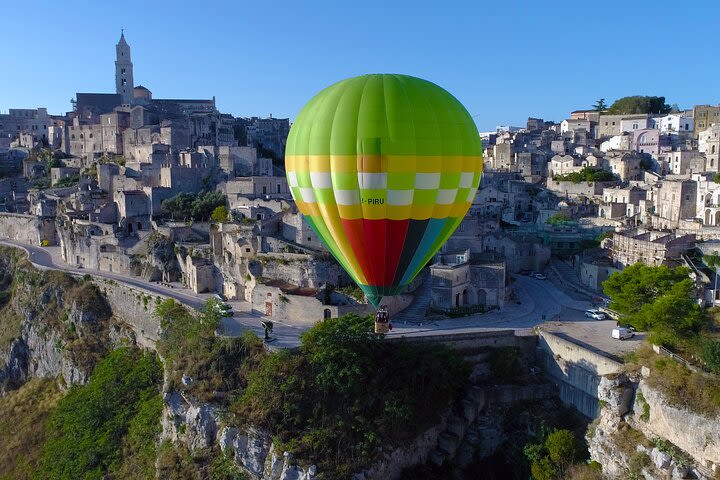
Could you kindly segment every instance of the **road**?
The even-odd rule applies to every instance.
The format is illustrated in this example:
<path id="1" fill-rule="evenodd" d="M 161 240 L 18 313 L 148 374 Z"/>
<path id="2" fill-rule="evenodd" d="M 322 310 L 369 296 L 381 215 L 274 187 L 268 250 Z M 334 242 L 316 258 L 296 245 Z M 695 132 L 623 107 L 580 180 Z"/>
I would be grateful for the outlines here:
<path id="1" fill-rule="evenodd" d="M 24 249 L 28 254 L 29 260 L 38 268 L 60 270 L 77 274 L 90 274 L 96 277 L 111 279 L 117 282 L 145 290 L 153 294 L 167 296 L 193 308 L 199 310 L 203 308 L 207 300 L 214 295 L 210 293 L 197 294 L 179 283 L 162 283 L 152 282 L 136 277 L 131 277 L 115 273 L 93 269 L 80 268 L 66 263 L 62 260 L 59 247 L 41 247 L 3 239 L 0 244 Z M 265 334 L 261 324 L 263 317 L 251 312 L 250 303 L 243 301 L 229 301 L 235 313 L 233 317 L 223 318 L 222 327 L 226 335 L 235 336 L 241 335 L 243 331 L 251 330 L 262 338 Z M 273 320 L 274 328 L 271 345 L 278 348 L 291 348 L 299 345 L 299 335 L 306 329 Z"/>
<path id="2" fill-rule="evenodd" d="M 526 329 L 557 318 L 570 321 L 585 321 L 584 311 L 592 306 L 589 302 L 577 300 L 570 297 L 548 281 L 519 275 L 512 278 L 521 303 L 508 302 L 502 310 L 454 319 L 446 319 L 420 324 L 407 323 L 396 325 L 391 335 L 403 336 L 434 335 L 446 333 L 462 333 L 483 330 L 512 329 Z"/>
<path id="3" fill-rule="evenodd" d="M 503 329 L 524 330 L 545 323 L 544 328 L 558 332 L 579 342 L 614 355 L 621 355 L 636 346 L 637 341 L 618 342 L 609 338 L 613 322 L 600 322 L 586 318 L 583 312 L 592 306 L 589 302 L 572 298 L 549 281 L 518 275 L 512 278 L 520 302 L 508 302 L 502 310 L 460 318 L 431 321 L 396 323 L 389 337 L 410 337 L 434 335 L 446 335 Z M 62 260 L 59 247 L 40 247 L 7 240 L 0 240 L 0 244 L 22 248 L 28 252 L 31 262 L 38 268 L 54 269 L 79 274 L 87 273 L 97 277 L 110 279 L 160 295 L 169 297 L 197 309 L 201 309 L 212 294 L 196 294 L 179 283 L 163 284 L 104 271 L 79 268 L 69 265 Z M 236 315 L 224 319 L 222 325 L 225 335 L 238 336 L 249 329 L 262 338 L 264 333 L 260 322 L 267 317 L 252 312 L 250 303 L 243 301 L 229 301 Z M 270 319 L 274 325 L 271 346 L 277 348 L 291 348 L 300 345 L 299 336 L 310 327 Z"/>

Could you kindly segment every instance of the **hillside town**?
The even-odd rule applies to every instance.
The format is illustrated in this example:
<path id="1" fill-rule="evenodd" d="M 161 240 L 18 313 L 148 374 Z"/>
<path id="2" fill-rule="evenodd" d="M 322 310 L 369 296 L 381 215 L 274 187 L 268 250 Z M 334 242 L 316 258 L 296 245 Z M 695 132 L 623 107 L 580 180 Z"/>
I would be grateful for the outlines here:
<path id="1" fill-rule="evenodd" d="M 122 33 L 116 46 L 115 93 L 75 93 L 71 111 L 61 115 L 50 115 L 45 108 L 12 108 L 0 117 L 0 229 L 5 238 L 38 246 L 59 246 L 63 261 L 76 267 L 138 277 L 164 284 L 179 283 L 197 293 L 210 292 L 251 303 L 253 311 L 270 318 L 307 323 L 352 312 L 370 311 L 360 291 L 328 252 L 296 208 L 282 166 L 290 121 L 286 118 L 237 118 L 217 110 L 215 99 L 158 99 L 134 78 L 130 46 Z M 599 294 L 605 278 L 633 263 L 685 265 L 691 268 L 702 303 L 717 302 L 715 275 L 699 258 L 720 252 L 720 106 L 698 105 L 686 110 L 661 104 L 658 114 L 609 114 L 602 99 L 597 109 L 573 111 L 559 123 L 531 117 L 523 127 L 498 126 L 495 132 L 481 132 L 484 150 L 484 172 L 481 185 L 469 213 L 430 267 L 410 286 L 404 300 L 392 305 L 396 312 L 412 302 L 414 315 L 472 314 L 502 308 L 514 294 L 510 274 L 544 272 L 565 289 L 591 296 Z"/>
<path id="2" fill-rule="evenodd" d="M 147 48 L 122 31 L 115 46 L 113 91 L 110 54 L 95 72 L 108 84 L 108 92 L 75 92 L 65 113 L 31 105 L 0 106 L 0 478 L 120 478 L 270 480 L 433 480 L 532 478 L 537 480 L 718 479 L 720 470 L 720 105 L 677 105 L 657 95 L 599 99 L 552 120 L 530 116 L 524 125 L 502 125 L 478 133 L 476 118 L 448 91 L 423 79 L 397 74 L 362 75 L 338 82 L 367 104 L 364 113 L 347 108 L 348 127 L 300 112 L 293 118 L 230 115 L 210 90 L 192 98 L 158 98 L 166 85 L 151 85 L 134 72 L 132 49 Z M 344 131 L 351 155 L 294 148 L 303 122 L 319 144 L 331 136 L 317 125 Z M 385 145 L 402 141 L 361 133 L 360 117 L 376 115 L 387 132 L 410 125 L 412 141 L 393 154 Z M 390 245 L 400 231 L 407 242 L 353 258 L 387 283 L 360 280 L 344 251 L 365 249 L 377 237 Z M 350 171 L 296 168 L 300 157 L 350 165 Z M 385 77 L 415 84 L 409 109 L 389 99 L 411 96 Z M 330 204 L 360 213 L 320 224 Z M 392 255 L 411 273 L 393 274 L 387 266 Z M 364 77 L 375 77 L 377 88 L 352 89 Z M 452 171 L 437 166 L 460 158 L 466 163 Z M 411 157 L 410 175 L 389 169 L 391 159 L 403 170 Z M 443 132 L 438 142 L 418 125 Z M 380 216 L 361 210 L 371 199 Z M 365 191 L 393 192 L 383 197 L 362 196 Z M 331 105 L 315 96 L 306 106 Z M 325 70 L 311 84 L 330 82 Z M 443 108 L 467 123 L 450 121 Z M 340 248 L 342 234 L 355 240 Z"/>

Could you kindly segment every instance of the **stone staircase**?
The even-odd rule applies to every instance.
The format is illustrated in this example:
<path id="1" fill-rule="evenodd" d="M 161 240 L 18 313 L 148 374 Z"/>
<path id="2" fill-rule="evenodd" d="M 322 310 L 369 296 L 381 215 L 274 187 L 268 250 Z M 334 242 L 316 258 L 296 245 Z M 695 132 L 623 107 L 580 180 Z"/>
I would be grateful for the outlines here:
<path id="1" fill-rule="evenodd" d="M 413 293 L 414 297 L 412 303 L 401 312 L 394 317 L 393 322 L 423 323 L 425 320 L 426 313 L 429 307 L 431 299 L 432 280 L 430 275 L 427 274 L 421 286 Z"/>
<path id="2" fill-rule="evenodd" d="M 548 272 L 550 280 L 560 287 L 571 290 L 585 297 L 593 297 L 594 293 L 587 287 L 582 284 L 574 268 L 568 262 L 554 258 L 550 260 Z"/>

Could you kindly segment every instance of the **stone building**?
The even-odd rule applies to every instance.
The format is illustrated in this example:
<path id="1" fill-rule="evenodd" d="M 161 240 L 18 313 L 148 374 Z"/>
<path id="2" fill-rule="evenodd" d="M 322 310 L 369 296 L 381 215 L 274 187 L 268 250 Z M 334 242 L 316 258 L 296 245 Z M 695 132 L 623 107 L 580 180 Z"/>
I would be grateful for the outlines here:
<path id="1" fill-rule="evenodd" d="M 627 233 L 614 233 L 610 242 L 605 241 L 604 246 L 610 250 L 610 254 L 616 268 L 622 269 L 630 265 L 640 262 L 652 266 L 664 265 L 669 260 L 678 259 L 686 252 L 695 247 L 695 235 L 678 235 L 655 231 L 635 231 Z"/>
<path id="2" fill-rule="evenodd" d="M 124 229 L 128 233 L 132 233 L 138 230 L 146 230 L 150 229 L 150 209 L 147 195 L 143 191 L 137 190 L 135 191 L 122 191 L 116 192 L 114 197 L 118 210 L 120 227 Z"/>
<path id="3" fill-rule="evenodd" d="M 662 183 L 655 198 L 655 215 L 653 219 L 653 225 L 658 228 L 665 229 L 675 228 L 679 220 L 696 217 L 697 188 L 698 184 L 691 179 L 680 177 L 666 177 Z"/>
<path id="4" fill-rule="evenodd" d="M 720 118 L 718 122 L 711 125 L 704 130 L 698 133 L 698 139 L 699 151 L 705 154 L 707 171 L 714 172 L 718 172 L 720 169 Z"/>
<path id="5" fill-rule="evenodd" d="M 124 32 L 121 31 L 121 36 L 116 48 L 115 75 L 116 93 L 121 96 L 122 103 L 128 105 L 132 103 L 134 97 L 133 92 L 134 85 L 133 72 L 133 65 L 131 61 L 131 57 L 130 48 L 125 39 Z"/>
<path id="6" fill-rule="evenodd" d="M 706 105 L 696 105 L 693 109 L 694 128 L 693 132 L 696 139 L 699 138 L 699 134 L 709 128 L 714 123 L 720 123 L 720 105 L 716 106 Z"/>
<path id="7" fill-rule="evenodd" d="M 471 259 L 469 249 L 461 252 L 439 254 L 439 261 L 430 267 L 431 275 L 431 306 L 436 309 L 444 311 L 460 308 L 472 309 L 474 307 L 503 307 L 505 299 L 505 266 L 503 262 L 486 263 Z"/>
<path id="8" fill-rule="evenodd" d="M 528 270 L 539 271 L 544 269 L 550 259 L 551 253 L 551 249 L 540 237 L 532 235 L 523 235 L 511 236 L 498 233 L 491 233 L 482 237 L 482 250 L 483 254 L 492 258 L 504 260 L 508 271 L 511 273 L 517 273 L 523 270 Z"/>
<path id="9" fill-rule="evenodd" d="M 49 136 L 48 129 L 52 122 L 51 118 L 48 114 L 46 108 L 28 109 L 16 109 L 10 108 L 7 114 L 0 114 L 0 139 L 8 139 L 8 146 L 11 141 L 17 139 L 21 133 L 30 134 L 34 143 L 41 143 L 48 142 Z"/>
<path id="10" fill-rule="evenodd" d="M 641 168 L 642 157 L 633 152 L 624 153 L 612 152 L 605 157 L 605 161 L 609 167 L 610 171 L 618 177 L 621 181 L 638 180 L 642 178 L 643 171 Z"/>
<path id="11" fill-rule="evenodd" d="M 184 272 L 185 282 L 190 289 L 197 293 L 211 292 L 215 290 L 215 269 L 214 265 L 210 260 L 200 257 L 192 257 L 188 255 L 185 262 L 186 267 Z"/>

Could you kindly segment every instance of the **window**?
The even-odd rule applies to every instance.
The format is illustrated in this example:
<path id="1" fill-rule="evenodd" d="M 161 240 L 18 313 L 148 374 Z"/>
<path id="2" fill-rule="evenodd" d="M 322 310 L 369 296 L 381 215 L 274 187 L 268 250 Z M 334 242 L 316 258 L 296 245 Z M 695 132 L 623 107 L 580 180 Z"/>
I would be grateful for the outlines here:
<path id="1" fill-rule="evenodd" d="M 277 192 L 278 194 L 281 193 L 281 185 L 279 184 L 277 184 Z"/>
<path id="2" fill-rule="evenodd" d="M 121 81 L 121 85 L 124 86 L 127 84 L 127 80 L 123 78 Z"/>
<path id="3" fill-rule="evenodd" d="M 126 71 L 125 68 L 121 68 L 121 74 L 125 74 Z"/>
<path id="4" fill-rule="evenodd" d="M 91 132 L 89 135 L 89 138 L 93 138 L 93 134 Z"/>
<path id="5" fill-rule="evenodd" d="M 311 237 L 309 235 L 307 238 L 307 241 L 311 241 Z"/>
<path id="6" fill-rule="evenodd" d="M 251 249 L 249 248 L 245 248 L 245 252 L 248 253 L 250 253 Z"/>

